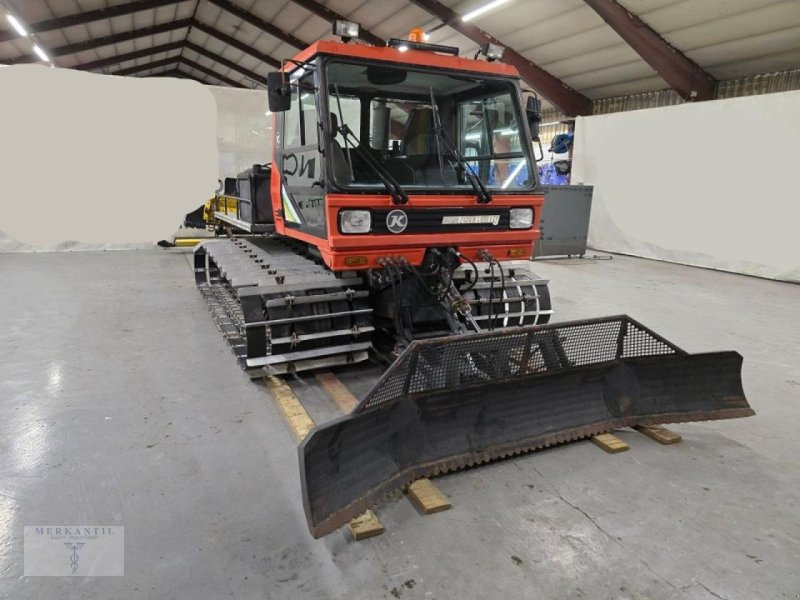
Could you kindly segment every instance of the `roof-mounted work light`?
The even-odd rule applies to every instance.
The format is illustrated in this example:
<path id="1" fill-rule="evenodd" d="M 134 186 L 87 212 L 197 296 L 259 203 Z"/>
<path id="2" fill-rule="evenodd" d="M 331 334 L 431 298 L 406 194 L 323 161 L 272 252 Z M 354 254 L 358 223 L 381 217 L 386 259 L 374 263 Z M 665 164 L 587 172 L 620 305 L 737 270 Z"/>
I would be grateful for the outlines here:
<path id="1" fill-rule="evenodd" d="M 482 54 L 486 57 L 487 61 L 491 62 L 497 60 L 502 60 L 505 52 L 505 47 L 495 44 L 490 43 L 486 43 L 481 45 L 478 51 L 478 54 Z"/>
<path id="2" fill-rule="evenodd" d="M 360 33 L 360 25 L 353 22 L 342 20 L 335 20 L 333 26 L 333 34 L 340 37 L 344 42 L 348 42 L 353 38 L 358 38 Z"/>
<path id="3" fill-rule="evenodd" d="M 396 38 L 392 38 L 387 41 L 387 46 L 394 48 L 402 52 L 404 52 L 410 49 L 415 50 L 437 52 L 457 56 L 459 53 L 459 48 L 457 47 L 411 41 Z"/>

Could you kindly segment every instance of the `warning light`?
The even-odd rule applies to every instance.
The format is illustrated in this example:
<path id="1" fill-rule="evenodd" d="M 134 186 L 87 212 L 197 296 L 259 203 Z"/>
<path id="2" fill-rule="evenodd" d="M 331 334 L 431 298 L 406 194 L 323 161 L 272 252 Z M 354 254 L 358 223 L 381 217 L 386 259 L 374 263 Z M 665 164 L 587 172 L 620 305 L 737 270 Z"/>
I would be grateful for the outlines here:
<path id="1" fill-rule="evenodd" d="M 408 38 L 409 41 L 414 42 L 421 43 L 425 42 L 425 31 L 421 28 L 414 28 L 410 30 Z"/>

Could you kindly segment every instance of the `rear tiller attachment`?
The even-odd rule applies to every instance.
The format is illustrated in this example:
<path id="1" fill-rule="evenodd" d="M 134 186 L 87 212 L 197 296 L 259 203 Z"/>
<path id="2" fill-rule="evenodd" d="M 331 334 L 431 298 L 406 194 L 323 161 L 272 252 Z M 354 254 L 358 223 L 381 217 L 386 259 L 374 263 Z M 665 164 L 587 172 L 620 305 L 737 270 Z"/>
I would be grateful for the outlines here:
<path id="1" fill-rule="evenodd" d="M 741 380 L 742 356 L 731 351 L 690 355 L 628 316 L 611 317 L 480 333 L 472 335 L 412 342 L 351 414 L 314 428 L 299 448 L 304 505 L 311 533 L 317 538 L 329 534 L 389 494 L 416 479 L 628 426 L 746 417 L 754 414 L 744 395 Z"/>

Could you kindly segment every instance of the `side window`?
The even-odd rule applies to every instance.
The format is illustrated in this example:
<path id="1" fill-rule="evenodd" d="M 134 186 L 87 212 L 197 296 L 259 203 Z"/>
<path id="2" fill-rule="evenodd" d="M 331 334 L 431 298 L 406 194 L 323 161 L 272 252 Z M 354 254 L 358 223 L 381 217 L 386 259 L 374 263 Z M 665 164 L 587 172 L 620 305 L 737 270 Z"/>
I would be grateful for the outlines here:
<path id="1" fill-rule="evenodd" d="M 488 127 L 491 133 L 492 151 L 495 154 L 514 153 L 521 152 L 520 138 L 518 133 L 517 124 L 513 118 L 514 110 L 511 97 L 508 93 L 494 97 L 483 99 L 483 105 Z"/>
<path id="2" fill-rule="evenodd" d="M 281 168 L 284 184 L 281 196 L 284 220 L 287 226 L 321 237 L 325 237 L 324 197 L 321 184 L 323 163 L 318 147 L 319 129 L 313 73 L 308 73 L 291 86 L 291 108 L 283 114 L 283 142 Z"/>
<path id="3" fill-rule="evenodd" d="M 285 113 L 284 122 L 284 146 L 288 148 L 294 148 L 309 145 L 316 144 L 318 139 L 318 132 L 316 116 L 315 95 L 313 89 L 313 81 L 310 74 L 299 80 L 298 85 L 291 86 L 291 93 L 292 97 L 290 110 Z"/>
<path id="4" fill-rule="evenodd" d="M 298 103 L 300 108 L 300 122 L 301 146 L 310 145 L 318 143 L 318 132 L 316 112 L 315 97 L 313 90 L 309 91 L 304 91 L 301 87 L 300 92 L 300 102 Z"/>
<path id="5" fill-rule="evenodd" d="M 502 94 L 497 96 L 466 101 L 459 105 L 459 141 L 462 152 L 466 155 L 479 155 L 517 153 L 522 151 L 516 123 L 513 118 L 514 110 L 510 94 Z"/>
<path id="6" fill-rule="evenodd" d="M 482 104 L 480 100 L 471 100 L 459 104 L 458 116 L 459 130 L 459 141 L 461 152 L 466 156 L 475 156 L 482 155 L 487 153 L 487 131 L 484 116 L 482 109 Z"/>
<path id="7" fill-rule="evenodd" d="M 516 111 L 511 94 L 505 93 L 463 101 L 458 108 L 458 144 L 468 163 L 487 184 L 505 189 L 528 186 L 528 162 L 523 152 L 519 127 L 514 116 Z"/>

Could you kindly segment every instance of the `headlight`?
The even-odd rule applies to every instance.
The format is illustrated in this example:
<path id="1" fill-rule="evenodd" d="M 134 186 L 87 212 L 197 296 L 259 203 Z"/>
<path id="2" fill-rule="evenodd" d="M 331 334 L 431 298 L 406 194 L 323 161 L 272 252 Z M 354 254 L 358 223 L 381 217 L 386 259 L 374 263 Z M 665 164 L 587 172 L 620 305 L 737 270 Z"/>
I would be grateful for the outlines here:
<path id="1" fill-rule="evenodd" d="M 510 211 L 510 218 L 509 227 L 512 229 L 526 229 L 531 227 L 533 223 L 533 209 L 529 208 L 512 208 Z"/>
<path id="2" fill-rule="evenodd" d="M 371 228 L 371 213 L 367 210 L 342 210 L 339 214 L 339 226 L 341 233 L 346 234 L 368 233 Z"/>

